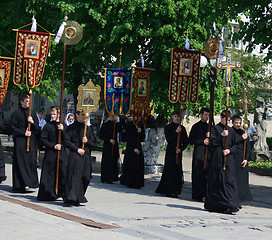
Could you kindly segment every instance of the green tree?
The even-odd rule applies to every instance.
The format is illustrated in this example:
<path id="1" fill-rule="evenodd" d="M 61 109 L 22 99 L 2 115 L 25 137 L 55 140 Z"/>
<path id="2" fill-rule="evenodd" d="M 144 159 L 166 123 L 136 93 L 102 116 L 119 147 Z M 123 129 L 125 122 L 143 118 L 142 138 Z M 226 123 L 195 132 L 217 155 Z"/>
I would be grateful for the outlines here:
<path id="1" fill-rule="evenodd" d="M 159 0 L 108 0 L 94 1 L 80 0 L 76 2 L 71 0 L 62 1 L 48 0 L 24 0 L 18 1 L 12 0 L 3 4 L 1 10 L 0 43 L 13 53 L 15 44 L 15 34 L 10 30 L 24 25 L 29 22 L 34 12 L 38 23 L 53 33 L 56 33 L 67 10 L 69 19 L 79 22 L 83 28 L 83 38 L 76 46 L 67 46 L 66 61 L 65 88 L 67 92 L 77 96 L 77 88 L 80 84 L 85 83 L 91 78 L 96 83 L 103 87 L 103 80 L 98 73 L 103 72 L 102 67 L 119 67 L 119 52 L 121 47 L 123 48 L 122 67 L 127 69 L 135 60 L 137 65 L 140 65 L 140 53 L 144 55 L 146 66 L 157 69 L 151 75 L 151 87 L 150 98 L 154 100 L 156 112 L 168 114 L 175 108 L 179 108 L 179 104 L 171 104 L 168 100 L 168 89 L 170 69 L 171 52 L 169 48 L 184 47 L 187 29 L 190 31 L 189 40 L 196 50 L 204 50 L 204 43 L 212 36 L 213 22 L 217 23 L 218 29 L 226 24 L 228 20 L 237 16 L 238 12 L 246 11 L 245 4 L 239 4 L 239 9 L 232 11 L 236 2 L 196 0 Z M 48 59 L 41 86 L 34 89 L 42 95 L 53 99 L 56 95 L 56 89 L 60 89 L 60 84 L 62 69 L 63 43 L 55 44 L 52 39 L 50 51 L 51 55 Z M 199 106 L 209 106 L 209 71 L 204 69 L 200 85 L 199 102 L 193 106 L 187 102 L 186 108 L 191 109 L 193 113 L 198 112 Z M 215 108 L 217 112 L 224 108 L 224 88 L 222 83 L 218 81 L 215 99 Z M 227 3 L 231 7 L 226 7 Z"/>

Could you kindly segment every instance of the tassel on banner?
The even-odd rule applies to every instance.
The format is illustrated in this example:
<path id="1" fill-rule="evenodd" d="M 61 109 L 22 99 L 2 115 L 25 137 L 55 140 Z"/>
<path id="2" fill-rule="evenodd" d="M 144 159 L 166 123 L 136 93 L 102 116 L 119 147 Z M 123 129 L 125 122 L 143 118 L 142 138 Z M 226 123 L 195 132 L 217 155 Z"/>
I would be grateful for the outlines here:
<path id="1" fill-rule="evenodd" d="M 145 64 L 144 58 L 142 53 L 141 55 L 141 64 L 143 69 L 144 67 L 144 62 Z"/>
<path id="2" fill-rule="evenodd" d="M 54 40 L 54 42 L 59 43 L 60 40 L 64 30 L 64 28 L 67 23 L 64 21 L 63 21 L 60 26 L 56 36 Z"/>
<path id="3" fill-rule="evenodd" d="M 190 50 L 190 45 L 189 41 L 191 41 L 187 38 L 186 37 L 185 49 Z"/>
<path id="4" fill-rule="evenodd" d="M 223 42 L 220 38 L 219 45 L 219 58 L 222 59 L 224 58 L 224 51 L 223 46 Z"/>
<path id="5" fill-rule="evenodd" d="M 31 30 L 29 31 L 36 32 L 37 30 L 37 22 L 33 14 L 32 23 Z"/>

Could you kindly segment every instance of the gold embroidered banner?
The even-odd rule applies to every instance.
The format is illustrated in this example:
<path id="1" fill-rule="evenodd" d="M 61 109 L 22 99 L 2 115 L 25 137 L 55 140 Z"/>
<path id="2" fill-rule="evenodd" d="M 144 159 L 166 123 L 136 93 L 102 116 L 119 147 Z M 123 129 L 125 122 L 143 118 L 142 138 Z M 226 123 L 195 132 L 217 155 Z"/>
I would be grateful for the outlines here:
<path id="1" fill-rule="evenodd" d="M 11 69 L 11 60 L 4 57 L 0 57 L 0 107 L 1 107 L 4 101 L 6 94 L 9 82 L 10 73 Z"/>
<path id="2" fill-rule="evenodd" d="M 191 82 L 189 101 L 193 104 L 197 102 L 198 98 L 199 79 L 200 67 L 200 62 L 201 52 L 199 51 L 172 49 L 172 55 L 171 70 L 169 86 L 169 101 L 172 103 L 176 103 L 178 100 L 180 103 L 184 103 L 187 101 L 188 93 L 189 82 Z"/>
<path id="3" fill-rule="evenodd" d="M 13 80 L 14 84 L 19 85 L 23 83 L 24 77 L 24 71 L 26 68 L 26 83 L 29 88 L 32 88 L 40 85 L 45 66 L 48 49 L 50 38 L 50 33 L 34 32 L 22 30 L 18 30 L 17 34 L 16 49 L 15 55 L 14 78 Z"/>
<path id="4" fill-rule="evenodd" d="M 134 123 L 137 127 L 141 127 L 141 122 L 143 116 L 143 122 L 145 126 L 146 124 L 148 119 L 149 109 L 149 99 L 150 79 L 150 71 L 153 69 L 135 67 L 134 70 L 135 70 L 134 77 L 134 96 L 133 115 L 133 119 Z M 144 110 L 144 115 L 143 113 Z"/>

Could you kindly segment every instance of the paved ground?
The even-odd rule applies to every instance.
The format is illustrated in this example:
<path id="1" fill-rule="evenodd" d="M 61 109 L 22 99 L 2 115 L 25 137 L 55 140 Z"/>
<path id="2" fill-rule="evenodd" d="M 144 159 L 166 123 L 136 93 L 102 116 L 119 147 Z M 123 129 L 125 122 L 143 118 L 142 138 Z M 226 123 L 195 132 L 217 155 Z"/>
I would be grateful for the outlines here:
<path id="1" fill-rule="evenodd" d="M 160 175 L 145 175 L 145 187 L 139 190 L 130 189 L 117 183 L 110 185 L 101 183 L 99 171 L 101 152 L 92 153 L 98 159 L 94 165 L 94 176 L 91 182 L 86 195 L 89 201 L 85 206 L 75 207 L 66 207 L 61 200 L 54 202 L 40 202 L 36 201 L 37 190 L 29 194 L 23 194 L 13 193 L 11 189 L 11 153 L 4 151 L 7 162 L 6 167 L 8 179 L 0 185 L 0 239 L 19 239 L 40 240 L 53 238 L 58 240 L 69 239 L 177 239 L 272 239 L 272 178 L 250 174 L 250 185 L 254 201 L 243 206 L 237 215 L 228 215 L 208 212 L 203 209 L 203 204 L 191 200 L 191 159 L 190 154 L 186 153 L 184 159 L 185 185 L 181 195 L 178 199 L 163 197 L 154 193 L 160 179 Z M 3 145 L 13 145 L 2 136 Z M 94 221 L 90 224 L 86 224 L 87 219 Z M 159 157 L 159 162 L 163 162 L 163 155 Z M 102 228 L 102 229 L 90 227 L 90 225 Z M 67 220 L 65 216 L 72 218 L 72 220 Z M 85 226 L 83 221 L 77 219 L 85 220 Z M 103 223 L 102 227 L 99 223 Z"/>

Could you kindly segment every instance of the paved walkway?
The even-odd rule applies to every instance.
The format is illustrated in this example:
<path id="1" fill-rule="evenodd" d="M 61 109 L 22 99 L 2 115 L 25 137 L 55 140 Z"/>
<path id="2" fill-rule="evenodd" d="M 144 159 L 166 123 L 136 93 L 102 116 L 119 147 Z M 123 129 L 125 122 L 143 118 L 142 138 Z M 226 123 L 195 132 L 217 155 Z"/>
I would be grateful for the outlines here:
<path id="1" fill-rule="evenodd" d="M 8 179 L 0 185 L 0 222 L 1 228 L 0 239 L 16 239 L 40 240 L 53 238 L 58 240 L 67 239 L 150 239 L 245 239 L 272 239 L 272 178 L 250 174 L 250 185 L 254 201 L 246 204 L 236 215 L 228 215 L 208 212 L 203 209 L 203 203 L 191 201 L 191 157 L 187 152 L 184 156 L 184 163 L 185 183 L 182 193 L 178 199 L 163 197 L 154 193 L 160 179 L 160 175 L 145 175 L 145 187 L 139 190 L 127 188 L 118 183 L 112 184 L 104 184 L 100 182 L 100 175 L 99 171 L 101 156 L 101 152 L 92 152 L 97 160 L 94 165 L 94 174 L 85 197 L 90 201 L 85 206 L 75 207 L 66 207 L 61 200 L 54 202 L 40 202 L 36 200 L 37 191 L 27 194 L 12 193 L 11 184 L 11 169 L 12 153 L 5 151 L 6 168 Z M 13 145 L 7 142 L 6 138 L 2 138 L 3 145 Z M 158 162 L 163 162 L 163 155 L 161 155 Z"/>

